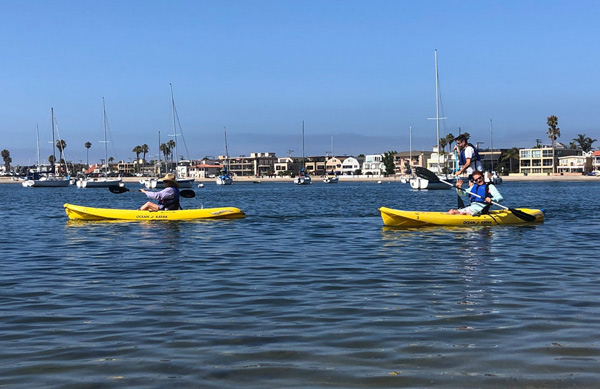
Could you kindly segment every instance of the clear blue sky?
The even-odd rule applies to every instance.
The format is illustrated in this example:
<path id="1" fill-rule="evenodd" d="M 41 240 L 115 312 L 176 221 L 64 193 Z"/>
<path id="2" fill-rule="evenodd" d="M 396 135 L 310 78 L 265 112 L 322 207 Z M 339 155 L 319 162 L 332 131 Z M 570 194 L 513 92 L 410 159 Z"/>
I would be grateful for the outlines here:
<path id="1" fill-rule="evenodd" d="M 434 49 L 438 50 L 439 74 L 445 119 L 441 135 L 462 129 L 489 148 L 491 118 L 493 122 L 493 147 L 532 147 L 538 138 L 548 144 L 546 116 L 558 115 L 562 141 L 568 143 L 580 133 L 600 139 L 598 122 L 600 43 L 600 1 L 463 1 L 241 0 L 193 1 L 1 0 L 2 18 L 0 25 L 0 149 L 10 149 L 14 164 L 36 162 L 36 125 L 39 125 L 42 160 L 51 154 L 50 106 L 54 109 L 60 135 L 67 143 L 67 159 L 86 162 L 85 142 L 91 141 L 90 163 L 104 159 L 102 101 L 104 96 L 112 138 L 108 154 L 119 160 L 132 158 L 134 145 L 149 144 L 151 156 L 158 154 L 158 133 L 164 143 L 173 135 L 169 83 L 173 84 L 175 99 L 189 156 L 181 146 L 178 153 L 191 158 L 224 154 L 223 129 L 226 125 L 231 156 L 258 152 L 275 152 L 278 156 L 302 154 L 301 124 L 304 119 L 306 155 L 321 155 L 330 150 L 333 135 L 335 153 L 352 155 L 408 150 L 411 125 L 414 150 L 431 150 L 436 140 L 435 107 Z"/>

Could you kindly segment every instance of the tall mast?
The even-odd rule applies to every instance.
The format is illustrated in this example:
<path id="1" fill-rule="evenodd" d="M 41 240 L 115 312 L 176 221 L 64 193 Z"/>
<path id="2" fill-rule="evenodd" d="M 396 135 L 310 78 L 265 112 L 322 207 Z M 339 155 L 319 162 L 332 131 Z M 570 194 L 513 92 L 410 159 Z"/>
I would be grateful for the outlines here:
<path id="1" fill-rule="evenodd" d="M 493 172 L 494 168 L 494 161 L 493 150 L 492 131 L 492 119 L 490 119 L 490 144 L 491 154 L 490 152 L 491 160 L 491 172 Z"/>
<path id="2" fill-rule="evenodd" d="M 438 174 L 441 173 L 440 168 L 440 132 L 439 119 L 440 121 L 439 114 L 439 80 L 438 69 L 437 52 L 437 48 L 435 51 L 435 63 L 436 97 L 436 112 L 437 142 L 438 164 Z"/>
<path id="3" fill-rule="evenodd" d="M 412 162 L 412 126 L 409 126 L 409 172 L 412 173 L 412 168 L 411 170 Z"/>
<path id="4" fill-rule="evenodd" d="M 303 168 L 305 171 L 305 151 L 304 134 L 304 119 L 302 122 L 302 139 L 303 161 Z"/>
<path id="5" fill-rule="evenodd" d="M 174 135 L 173 133 L 175 144 L 175 155 L 176 169 L 175 173 L 176 177 L 178 174 L 177 170 L 178 154 L 177 137 L 176 120 L 176 116 L 174 98 L 172 84 L 170 83 L 171 96 L 172 102 L 172 109 L 173 123 L 173 127 Z"/>
<path id="6" fill-rule="evenodd" d="M 55 123 L 54 122 L 53 107 L 51 107 L 51 111 L 52 129 L 52 139 L 53 151 L 53 155 L 54 163 L 56 163 L 55 154 L 55 150 L 56 146 L 55 141 L 55 126 L 54 128 Z M 54 173 L 54 164 L 53 166 L 52 173 Z"/>
<path id="7" fill-rule="evenodd" d="M 108 144 L 107 137 L 107 119 L 105 107 L 105 101 L 104 97 L 102 97 L 103 111 L 103 116 L 104 134 L 104 138 L 103 142 L 105 147 L 105 161 L 106 167 L 103 166 L 103 171 L 104 169 L 107 173 L 108 171 L 108 161 L 107 142 Z"/>
<path id="8" fill-rule="evenodd" d="M 226 128 L 224 125 L 224 132 L 225 150 L 226 164 L 227 170 L 227 174 L 229 174 L 229 161 L 228 146 L 226 130 Z"/>
<path id="9" fill-rule="evenodd" d="M 36 122 L 36 130 L 37 148 L 37 166 L 38 174 L 40 171 L 40 156 L 39 137 L 39 126 Z"/>

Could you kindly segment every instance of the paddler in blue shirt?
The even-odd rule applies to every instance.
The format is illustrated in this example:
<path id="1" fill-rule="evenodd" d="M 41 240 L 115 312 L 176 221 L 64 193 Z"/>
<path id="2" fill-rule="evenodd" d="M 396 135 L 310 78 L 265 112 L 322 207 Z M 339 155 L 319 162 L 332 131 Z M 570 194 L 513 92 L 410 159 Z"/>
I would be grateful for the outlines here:
<path id="1" fill-rule="evenodd" d="M 462 197 L 468 197 L 470 201 L 470 205 L 466 207 L 458 209 L 450 209 L 447 213 L 451 215 L 468 215 L 477 216 L 483 213 L 487 213 L 487 209 L 492 205 L 492 201 L 497 202 L 504 201 L 502 196 L 494 185 L 490 183 L 485 183 L 482 171 L 477 170 L 472 173 L 472 180 L 473 185 L 465 191 L 460 189 L 462 187 L 463 181 L 459 179 L 456 185 L 458 194 Z M 479 197 L 472 195 L 476 193 Z"/>
<path id="2" fill-rule="evenodd" d="M 163 190 L 158 192 L 146 191 L 146 189 L 140 189 L 140 191 L 146 195 L 150 199 L 158 201 L 158 204 L 150 201 L 145 203 L 140 209 L 141 210 L 157 211 L 160 210 L 176 210 L 180 208 L 179 199 L 179 186 L 176 181 L 176 177 L 172 174 L 167 174 L 162 179 L 165 187 Z"/>

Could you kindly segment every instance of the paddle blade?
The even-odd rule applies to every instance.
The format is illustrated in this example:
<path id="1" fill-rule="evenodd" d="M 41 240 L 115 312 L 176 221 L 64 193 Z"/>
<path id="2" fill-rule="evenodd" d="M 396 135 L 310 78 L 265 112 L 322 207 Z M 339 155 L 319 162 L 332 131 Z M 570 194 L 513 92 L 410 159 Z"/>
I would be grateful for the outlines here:
<path id="1" fill-rule="evenodd" d="M 527 222 L 533 222 L 536 220 L 536 216 L 526 213 L 517 209 L 509 208 L 509 210 L 512 214 L 521 219 Z"/>
<path id="2" fill-rule="evenodd" d="M 126 192 L 130 191 L 129 190 L 128 188 L 119 186 L 117 185 L 111 185 L 113 186 L 109 186 L 109 188 L 110 192 L 118 194 Z"/>
<path id="3" fill-rule="evenodd" d="M 423 167 L 415 167 L 415 174 L 419 177 L 433 182 L 438 181 L 439 181 L 439 179 L 436 174 L 429 170 Z"/>
<path id="4" fill-rule="evenodd" d="M 188 198 L 194 198 L 196 194 L 195 193 L 193 190 L 189 190 L 189 189 L 187 190 L 181 190 L 179 194 L 180 194 L 181 197 Z"/>

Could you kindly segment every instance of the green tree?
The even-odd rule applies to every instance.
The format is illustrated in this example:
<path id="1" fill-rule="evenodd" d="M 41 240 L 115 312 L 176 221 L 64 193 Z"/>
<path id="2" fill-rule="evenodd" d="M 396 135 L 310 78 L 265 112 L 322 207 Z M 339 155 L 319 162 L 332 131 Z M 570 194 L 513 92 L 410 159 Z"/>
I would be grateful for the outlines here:
<path id="1" fill-rule="evenodd" d="M 89 149 L 91 148 L 92 144 L 91 142 L 86 142 L 84 145 L 86 149 L 86 162 L 89 169 Z"/>
<path id="2" fill-rule="evenodd" d="M 168 146 L 166 143 L 162 143 L 159 147 L 160 152 L 164 155 L 165 164 L 168 160 L 168 158 L 170 151 Z"/>
<path id="3" fill-rule="evenodd" d="M 136 146 L 132 149 L 132 152 L 136 154 L 136 172 L 138 172 L 138 168 L 139 156 L 143 151 L 142 150 L 142 146 L 138 146 L 140 145 Z"/>
<path id="4" fill-rule="evenodd" d="M 143 155 L 143 165 L 147 164 L 145 159 L 146 155 L 149 151 L 149 146 L 146 144 L 142 144 L 141 147 Z"/>
<path id="5" fill-rule="evenodd" d="M 584 152 L 588 152 L 592 150 L 592 147 L 593 143 L 597 141 L 597 139 L 590 139 L 592 138 L 586 136 L 586 134 L 578 134 L 577 138 L 573 138 L 573 142 L 579 145 L 576 147 Z"/>
<path id="6" fill-rule="evenodd" d="M 553 172 L 556 172 L 556 161 L 555 142 L 557 138 L 561 136 L 560 129 L 558 126 L 558 119 L 556 115 L 552 115 L 547 118 L 547 124 L 549 127 L 547 131 L 547 136 L 551 139 L 553 152 L 553 159 L 554 157 L 553 166 Z"/>
<path id="7" fill-rule="evenodd" d="M 386 175 L 391 175 L 395 173 L 395 157 L 396 151 L 387 151 L 389 152 L 385 152 L 383 156 L 382 161 L 385 167 L 385 171 Z"/>
<path id="8" fill-rule="evenodd" d="M 440 150 L 438 151 L 440 155 L 446 154 L 445 153 L 445 147 L 447 146 L 448 142 L 446 138 L 444 137 L 445 138 L 440 138 L 439 141 Z"/>
<path id="9" fill-rule="evenodd" d="M 513 160 L 517 160 L 518 161 L 520 157 L 520 153 L 518 149 L 514 146 L 513 148 L 505 152 L 502 158 L 500 159 L 503 161 L 508 161 L 509 163 L 509 172 L 513 172 Z"/>
<path id="10" fill-rule="evenodd" d="M 67 142 L 62 139 L 60 139 L 56 141 L 56 147 L 59 151 L 59 165 L 63 165 L 61 164 L 65 162 L 64 155 L 63 157 L 64 150 L 67 146 Z"/>
<path id="11" fill-rule="evenodd" d="M 4 149 L 1 151 L 1 155 L 3 159 L 5 167 L 5 171 L 8 173 L 10 170 L 10 164 L 12 163 L 12 159 L 10 156 L 10 151 L 6 149 Z"/>
<path id="12" fill-rule="evenodd" d="M 54 172 L 55 168 L 56 159 L 54 155 L 50 155 L 48 158 L 48 160 L 51 166 L 51 172 Z"/>

